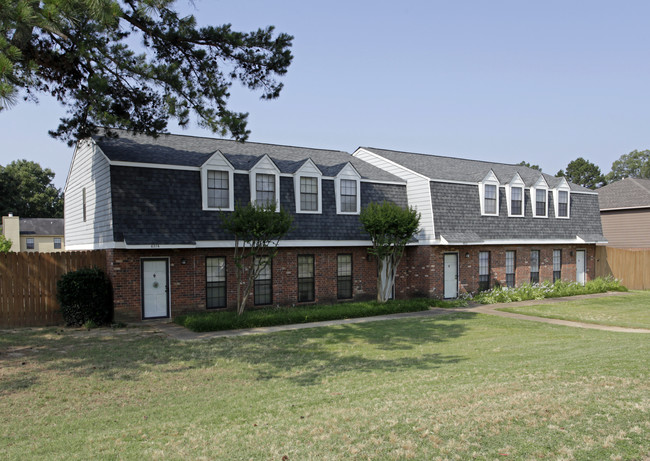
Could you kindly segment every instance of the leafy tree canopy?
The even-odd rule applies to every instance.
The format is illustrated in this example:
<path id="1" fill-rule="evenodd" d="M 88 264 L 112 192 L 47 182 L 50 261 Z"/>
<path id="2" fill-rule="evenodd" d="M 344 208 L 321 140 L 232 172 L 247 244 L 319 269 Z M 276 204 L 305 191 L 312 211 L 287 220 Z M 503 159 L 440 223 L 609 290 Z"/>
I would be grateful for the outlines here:
<path id="1" fill-rule="evenodd" d="M 0 253 L 8 253 L 11 249 L 12 245 L 12 241 L 11 240 L 6 238 L 4 235 L 0 234 Z"/>
<path id="2" fill-rule="evenodd" d="M 608 173 L 607 178 L 608 182 L 611 182 L 623 179 L 628 177 L 637 178 L 650 178 L 650 150 L 639 151 L 635 150 L 628 154 L 624 154 L 617 160 L 613 162 L 610 173 Z"/>
<path id="3" fill-rule="evenodd" d="M 391 202 L 383 202 L 381 203 L 371 203 L 360 212 L 360 220 L 364 229 L 370 236 L 373 246 L 369 252 L 377 257 L 378 265 L 378 278 L 377 282 L 378 290 L 378 302 L 385 302 L 390 296 L 390 291 L 394 283 L 396 270 L 403 255 L 404 249 L 409 240 L 418 232 L 421 214 L 411 207 L 405 209 Z"/>
<path id="4" fill-rule="evenodd" d="M 55 187 L 52 181 L 55 175 L 48 167 L 44 169 L 36 162 L 25 160 L 18 160 L 12 162 L 5 167 L 0 166 L 0 212 L 2 216 L 12 213 L 17 216 L 28 218 L 63 218 L 63 198 L 61 190 Z"/>
<path id="5" fill-rule="evenodd" d="M 542 169 L 539 165 L 531 164 L 530 163 L 525 161 L 522 161 L 517 164 L 517 165 L 524 166 L 534 169 L 538 170 L 542 173 Z"/>
<path id="6" fill-rule="evenodd" d="M 236 268 L 237 292 L 237 311 L 239 315 L 243 313 L 249 296 L 253 288 L 255 280 L 262 270 L 269 264 L 276 255 L 278 242 L 291 228 L 293 218 L 287 211 L 281 208 L 277 212 L 275 203 L 261 205 L 248 203 L 246 206 L 236 205 L 233 212 L 224 212 L 222 216 L 222 227 L 233 234 L 235 242 L 234 255 L 234 260 Z"/>
<path id="7" fill-rule="evenodd" d="M 600 187 L 606 183 L 599 167 L 591 162 L 581 157 L 578 157 L 567 165 L 566 171 L 562 170 L 559 170 L 555 177 L 566 177 L 567 180 L 575 184 L 592 189 Z"/>
<path id="8" fill-rule="evenodd" d="M 245 140 L 250 132 L 246 128 L 248 114 L 231 111 L 227 106 L 230 87 L 235 80 L 252 90 L 260 90 L 262 99 L 277 99 L 283 86 L 275 78 L 285 74 L 292 59 L 290 49 L 293 37 L 283 33 L 275 34 L 272 25 L 249 33 L 233 31 L 230 25 L 198 27 L 194 16 L 180 17 L 172 8 L 174 0 L 0 0 L 0 111 L 16 103 L 21 93 L 34 101 L 38 93 L 48 93 L 67 106 L 68 114 L 50 134 L 70 143 L 97 132 L 97 127 L 120 128 L 147 134 L 164 132 L 170 118 L 176 119 L 181 126 L 188 124 L 191 113 L 197 117 L 198 124 L 222 135 L 229 133 L 236 139 Z"/>

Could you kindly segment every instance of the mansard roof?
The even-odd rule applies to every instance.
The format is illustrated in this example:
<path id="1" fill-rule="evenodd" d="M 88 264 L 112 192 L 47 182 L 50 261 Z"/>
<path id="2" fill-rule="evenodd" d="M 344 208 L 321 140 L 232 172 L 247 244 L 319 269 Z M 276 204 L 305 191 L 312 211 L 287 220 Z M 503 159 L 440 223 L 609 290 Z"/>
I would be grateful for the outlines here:
<path id="1" fill-rule="evenodd" d="M 427 177 L 431 180 L 478 183 L 484 179 L 491 169 L 502 185 L 508 184 L 518 172 L 527 188 L 533 186 L 538 180 L 541 175 L 552 189 L 560 185 L 561 179 L 528 167 L 517 165 L 428 154 L 406 152 L 368 147 L 360 147 L 381 156 L 391 161 Z M 569 183 L 571 190 L 578 192 L 591 192 L 590 190 L 578 185 Z"/>
<path id="2" fill-rule="evenodd" d="M 302 166 L 307 159 L 311 159 L 324 176 L 334 177 L 350 162 L 364 180 L 387 181 L 403 183 L 404 181 L 389 173 L 352 156 L 348 153 L 341 151 L 239 141 L 193 136 L 165 134 L 155 137 L 143 135 L 136 135 L 124 130 L 111 130 L 118 134 L 117 138 L 98 135 L 93 138 L 107 157 L 112 161 L 195 167 L 200 167 L 217 151 L 221 152 L 235 169 L 248 171 L 265 155 L 269 156 L 282 173 L 293 174 Z"/>

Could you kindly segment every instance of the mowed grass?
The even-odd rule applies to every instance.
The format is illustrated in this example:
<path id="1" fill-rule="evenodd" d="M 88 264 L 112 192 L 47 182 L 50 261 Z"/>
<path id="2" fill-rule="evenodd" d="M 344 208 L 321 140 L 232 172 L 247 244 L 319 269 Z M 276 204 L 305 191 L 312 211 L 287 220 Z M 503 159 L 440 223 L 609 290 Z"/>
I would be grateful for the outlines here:
<path id="1" fill-rule="evenodd" d="M 650 291 L 636 291 L 628 294 L 609 297 L 570 301 L 549 304 L 500 308 L 499 310 L 527 315 L 597 324 L 636 328 L 643 328 L 650 329 Z"/>
<path id="2" fill-rule="evenodd" d="M 221 459 L 234 460 L 449 459 L 642 460 L 650 456 L 650 336 L 587 330 L 467 313 L 454 313 L 440 317 L 367 323 L 183 343 L 140 329 L 78 331 L 46 329 L 1 332 L 0 338 L 0 459 Z"/>

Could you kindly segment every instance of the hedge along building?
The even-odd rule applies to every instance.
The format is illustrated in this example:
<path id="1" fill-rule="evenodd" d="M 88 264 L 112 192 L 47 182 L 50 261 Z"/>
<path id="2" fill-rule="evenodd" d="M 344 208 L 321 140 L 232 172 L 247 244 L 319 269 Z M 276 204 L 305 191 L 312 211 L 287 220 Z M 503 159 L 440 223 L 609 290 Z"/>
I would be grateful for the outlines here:
<path id="1" fill-rule="evenodd" d="M 278 255 L 255 282 L 251 305 L 311 303 L 376 297 L 376 263 L 366 250 L 371 244 L 359 221 L 359 211 L 370 202 L 390 201 L 402 206 L 412 205 L 422 213 L 422 230 L 403 258 L 394 290 L 396 298 L 417 295 L 449 297 L 498 283 L 519 284 L 529 280 L 588 279 L 593 274 L 594 242 L 602 240 L 596 194 L 524 167 L 360 148 L 352 156 L 345 152 L 165 134 L 155 138 L 118 131 L 119 138 L 97 137 L 78 142 L 65 187 L 65 234 L 67 250 L 106 249 L 108 271 L 114 287 L 116 319 L 133 320 L 168 317 L 187 312 L 234 307 L 236 292 L 233 240 L 221 227 L 221 213 L 230 213 L 238 203 L 273 201 L 293 214 L 293 228 L 280 242 Z M 547 198 L 543 209 L 529 197 L 543 197 Z"/>

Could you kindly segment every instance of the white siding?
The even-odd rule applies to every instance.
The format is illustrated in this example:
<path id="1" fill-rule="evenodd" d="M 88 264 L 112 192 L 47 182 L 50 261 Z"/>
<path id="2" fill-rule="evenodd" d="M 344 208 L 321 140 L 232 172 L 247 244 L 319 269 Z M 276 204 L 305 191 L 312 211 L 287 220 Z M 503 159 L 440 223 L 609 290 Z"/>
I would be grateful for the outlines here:
<path id="1" fill-rule="evenodd" d="M 67 250 L 104 248 L 111 245 L 113 241 L 110 171 L 109 161 L 92 140 L 84 140 L 79 142 L 74 154 L 65 187 L 64 215 L 65 219 L 65 246 Z M 83 201 L 82 196 L 84 187 L 86 191 L 86 221 L 83 220 Z"/>
<path id="2" fill-rule="evenodd" d="M 429 179 L 408 169 L 364 149 L 359 149 L 352 155 L 362 160 L 386 171 L 407 181 L 407 195 L 408 203 L 421 214 L 421 232 L 419 238 L 420 241 L 431 241 L 435 240 L 434 224 L 431 197 L 431 192 Z"/>

